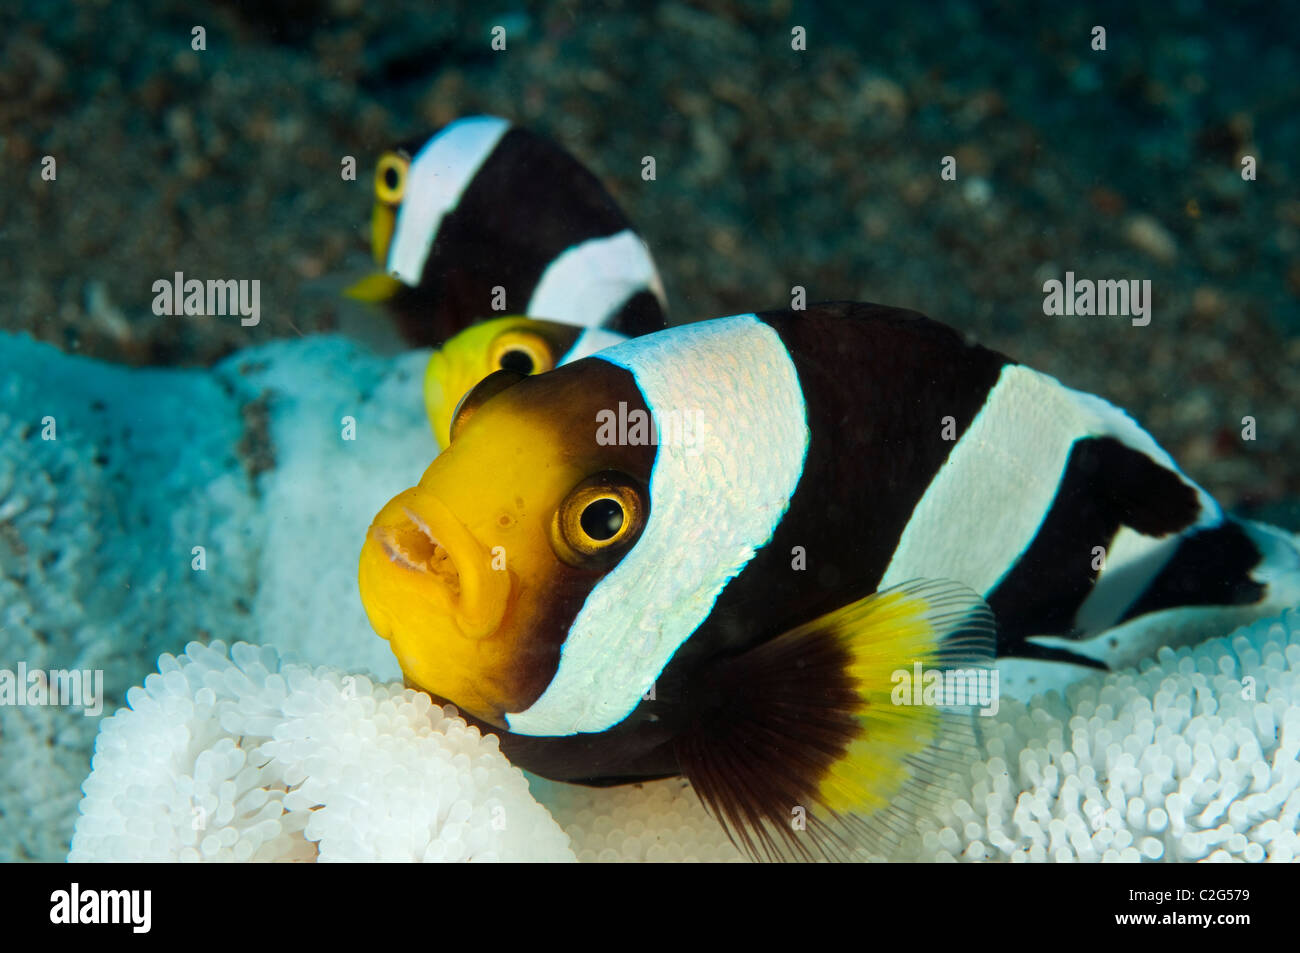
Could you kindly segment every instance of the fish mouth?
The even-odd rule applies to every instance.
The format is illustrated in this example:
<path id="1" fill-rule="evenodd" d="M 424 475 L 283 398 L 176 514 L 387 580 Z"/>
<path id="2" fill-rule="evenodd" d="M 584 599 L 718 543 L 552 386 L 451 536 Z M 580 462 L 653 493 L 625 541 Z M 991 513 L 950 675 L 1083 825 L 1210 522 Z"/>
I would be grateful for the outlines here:
<path id="1" fill-rule="evenodd" d="M 501 626 L 512 589 L 508 570 L 494 568 L 491 553 L 437 496 L 418 486 L 401 493 L 382 509 L 371 525 L 362 554 L 362 583 L 368 611 L 373 615 L 383 615 L 383 604 L 401 604 L 403 616 L 415 611 L 425 618 L 434 616 L 451 623 L 462 638 L 477 640 L 489 636 Z M 379 633 L 389 638 L 392 625 L 375 625 Z"/>
<path id="2" fill-rule="evenodd" d="M 454 603 L 460 595 L 460 574 L 450 553 L 423 520 L 408 508 L 404 508 L 408 522 L 394 526 L 372 527 L 372 534 L 390 561 L 403 568 L 432 575 Z"/>

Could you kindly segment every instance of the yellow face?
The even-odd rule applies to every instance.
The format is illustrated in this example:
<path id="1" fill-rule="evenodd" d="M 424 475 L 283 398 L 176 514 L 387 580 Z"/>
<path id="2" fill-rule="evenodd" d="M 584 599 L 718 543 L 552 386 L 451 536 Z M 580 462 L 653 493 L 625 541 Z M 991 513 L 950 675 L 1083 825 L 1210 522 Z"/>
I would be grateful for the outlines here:
<path id="1" fill-rule="evenodd" d="M 505 713 L 523 711 L 540 696 L 555 673 L 567 631 L 590 591 L 636 542 L 649 514 L 648 483 L 655 452 L 651 446 L 603 446 L 597 442 L 597 413 L 622 401 L 644 406 L 629 372 L 593 358 L 531 378 L 506 370 L 488 377 L 468 395 L 450 428 L 451 445 L 433 461 L 418 485 L 394 497 L 375 518 L 362 548 L 359 570 L 361 597 L 373 628 L 389 642 L 408 681 L 490 723 L 505 727 Z"/>
<path id="2" fill-rule="evenodd" d="M 508 316 L 476 324 L 457 334 L 432 355 L 426 371 L 424 390 L 427 413 L 439 446 L 445 449 L 450 443 L 451 422 L 462 398 L 489 374 L 505 369 L 527 376 L 553 370 L 572 347 L 583 329 L 577 327 L 518 316 Z"/>

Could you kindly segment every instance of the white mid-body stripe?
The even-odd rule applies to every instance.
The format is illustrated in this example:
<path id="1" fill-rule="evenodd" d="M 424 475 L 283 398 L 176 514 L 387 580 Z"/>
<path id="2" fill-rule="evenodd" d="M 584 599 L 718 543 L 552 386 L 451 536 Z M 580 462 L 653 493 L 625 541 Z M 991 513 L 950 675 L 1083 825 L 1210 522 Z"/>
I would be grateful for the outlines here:
<path id="1" fill-rule="evenodd" d="M 455 121 L 426 143 L 411 162 L 401 203 L 398 210 L 386 267 L 390 275 L 413 287 L 419 285 L 426 261 L 444 217 L 455 208 L 467 187 L 510 126 L 506 120 L 489 116 L 478 116 Z"/>
<path id="2" fill-rule="evenodd" d="M 641 291 L 651 291 L 665 307 L 665 296 L 659 276 L 644 241 L 631 230 L 626 229 L 613 235 L 587 240 L 565 250 L 548 265 L 531 296 L 526 312 L 529 316 L 559 320 L 589 327 L 599 327 L 615 314 L 632 296 Z"/>
<path id="3" fill-rule="evenodd" d="M 785 512 L 802 472 L 809 441 L 806 407 L 793 362 L 775 331 L 752 315 L 741 315 L 635 338 L 602 353 L 599 358 L 631 370 L 648 406 L 660 420 L 674 414 L 691 421 L 691 437 L 659 445 L 650 484 L 650 516 L 638 542 L 590 594 L 571 627 L 555 677 L 539 699 L 525 711 L 506 715 L 510 731 L 530 735 L 563 735 L 607 730 L 628 716 L 681 645 L 709 615 L 723 588 L 769 540 Z"/>
<path id="4" fill-rule="evenodd" d="M 1108 435 L 1143 453 L 1156 463 L 1180 476 L 1184 482 L 1195 489 L 1200 506 L 1198 518 L 1184 531 L 1160 538 L 1142 534 L 1122 525 L 1107 549 L 1103 566 L 1091 591 L 1076 613 L 1075 626 L 1086 632 L 1099 632 L 1117 623 L 1124 613 L 1159 574 L 1187 534 L 1195 529 L 1221 524 L 1224 518 L 1223 510 L 1216 501 L 1182 471 L 1169 454 L 1125 412 L 1096 395 L 1060 387 L 1078 405 L 1083 425 L 1091 427 L 1086 436 Z"/>
<path id="5" fill-rule="evenodd" d="M 915 508 L 880 584 L 882 588 L 920 576 L 955 579 L 988 596 L 1033 540 L 1054 499 L 1075 440 L 1093 436 L 1112 436 L 1176 473 L 1182 473 L 1170 457 L 1126 414 L 1100 398 L 1065 387 L 1051 377 L 1019 365 L 1006 365 L 975 419 L 961 436 Z M 1098 599 L 1086 601 L 1083 610 L 1093 620 L 1124 611 L 1124 593 L 1138 594 L 1173 553 L 1172 540 L 1157 540 L 1120 530 L 1095 590 Z M 1197 486 L 1202 511 L 1197 525 L 1213 525 L 1223 518 L 1218 505 Z"/>

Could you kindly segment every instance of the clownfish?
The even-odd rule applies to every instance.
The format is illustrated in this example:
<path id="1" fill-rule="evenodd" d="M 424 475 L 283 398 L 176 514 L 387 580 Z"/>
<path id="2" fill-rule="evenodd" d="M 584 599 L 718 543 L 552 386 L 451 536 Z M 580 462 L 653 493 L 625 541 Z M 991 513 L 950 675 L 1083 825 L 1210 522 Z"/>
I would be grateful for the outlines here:
<path id="1" fill-rule="evenodd" d="M 741 847 L 756 857 L 858 857 L 873 851 L 946 790 L 934 780 L 966 749 L 976 716 L 942 691 L 921 700 L 906 684 L 947 685 L 953 671 L 977 678 L 995 654 L 1106 665 L 1105 646 L 1153 632 L 1275 611 L 1300 596 L 1300 556 L 1294 536 L 1230 517 L 1123 410 L 1070 388 L 917 313 L 869 304 L 835 303 L 698 322 L 635 338 L 543 374 L 498 369 L 467 394 L 450 425 L 450 443 L 419 480 L 378 512 L 363 543 L 359 566 L 360 594 L 373 629 L 389 642 L 409 684 L 460 707 L 519 766 L 556 780 L 602 785 L 684 774 Z"/>
<path id="2" fill-rule="evenodd" d="M 427 414 L 440 447 L 445 449 L 450 441 L 450 426 L 461 399 L 489 374 L 504 369 L 523 375 L 543 373 L 626 340 L 626 336 L 609 330 L 517 316 L 508 316 L 478 323 L 455 335 L 431 355 L 424 378 L 424 395 Z"/>
<path id="3" fill-rule="evenodd" d="M 506 311 L 633 335 L 664 328 L 665 292 L 648 247 L 595 176 L 576 159 L 551 141 L 496 116 L 473 116 L 452 122 L 421 143 L 408 144 L 384 153 L 376 166 L 370 245 L 375 262 L 384 270 L 359 281 L 345 292 L 352 298 L 384 303 L 397 318 L 407 338 L 416 345 L 438 344 L 484 317 Z"/>

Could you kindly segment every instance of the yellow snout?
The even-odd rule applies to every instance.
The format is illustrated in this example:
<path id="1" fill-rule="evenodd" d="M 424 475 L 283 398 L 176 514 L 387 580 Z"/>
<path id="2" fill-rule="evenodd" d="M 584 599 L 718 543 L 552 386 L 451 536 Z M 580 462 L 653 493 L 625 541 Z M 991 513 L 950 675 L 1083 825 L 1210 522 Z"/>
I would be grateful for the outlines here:
<path id="1" fill-rule="evenodd" d="M 405 675 L 411 681 L 481 717 L 499 721 L 507 703 L 502 692 L 492 690 L 493 656 L 500 648 L 489 638 L 498 631 L 511 600 L 512 582 L 508 567 L 494 568 L 492 555 L 438 497 L 418 485 L 398 495 L 381 510 L 371 525 L 361 552 L 359 578 L 362 600 L 375 632 L 388 639 Z"/>

